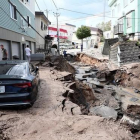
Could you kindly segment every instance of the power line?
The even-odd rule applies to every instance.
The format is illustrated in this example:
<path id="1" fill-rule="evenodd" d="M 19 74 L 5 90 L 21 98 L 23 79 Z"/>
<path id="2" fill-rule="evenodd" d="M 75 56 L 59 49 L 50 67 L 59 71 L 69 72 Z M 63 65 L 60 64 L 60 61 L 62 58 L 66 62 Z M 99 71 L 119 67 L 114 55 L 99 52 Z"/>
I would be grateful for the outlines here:
<path id="1" fill-rule="evenodd" d="M 100 13 L 100 14 L 89 16 L 84 17 L 76 18 L 73 19 L 60 21 L 61 22 L 72 21 L 79 20 L 87 18 L 94 17 L 94 16 L 97 17 L 103 17 L 98 15 L 102 15 L 104 13 Z M 111 12 L 107 12 L 105 13 L 109 13 Z M 54 23 L 53 21 L 52 23 Z"/>
<path id="2" fill-rule="evenodd" d="M 56 9 L 58 10 L 58 9 L 54 1 L 55 0 L 52 0 L 53 3 Z"/>
<path id="3" fill-rule="evenodd" d="M 99 15 L 95 15 L 87 13 L 79 12 L 80 11 L 75 11 L 68 9 L 62 8 L 58 8 L 60 9 L 72 12 L 77 13 L 88 15 L 97 16 Z M 119 19 L 121 17 L 115 17 L 105 16 L 106 17 L 111 18 L 115 18 Z M 126 19 L 140 19 L 140 18 L 127 18 L 126 16 Z M 103 16 L 98 16 L 100 17 L 104 17 L 104 14 Z M 124 17 L 125 17 L 125 16 L 124 15 Z"/>
<path id="4" fill-rule="evenodd" d="M 41 11 L 39 6 L 36 0 L 35 1 L 37 6 L 40 11 Z"/>
<path id="5" fill-rule="evenodd" d="M 97 16 L 92 14 L 80 12 L 79 11 L 75 11 L 68 9 L 62 8 L 58 8 L 60 9 L 72 12 L 77 13 L 88 15 Z"/>
<path id="6" fill-rule="evenodd" d="M 69 21 L 77 21 L 87 18 L 94 17 L 92 16 L 86 16 L 88 17 L 78 18 L 77 18 L 69 20 L 60 21 L 59 23 L 63 23 Z M 50 25 L 54 25 L 56 24 L 52 24 Z M 52 23 L 54 23 L 53 21 Z"/>
<path id="7" fill-rule="evenodd" d="M 73 4 L 70 5 L 79 6 L 92 3 L 97 2 L 101 2 L 103 0 L 97 0 L 95 1 L 91 0 L 89 1 L 83 1 L 85 2 L 81 3 L 82 2 Z"/>
<path id="8" fill-rule="evenodd" d="M 47 5 L 45 1 L 43 0 L 44 3 L 47 8 Z"/>

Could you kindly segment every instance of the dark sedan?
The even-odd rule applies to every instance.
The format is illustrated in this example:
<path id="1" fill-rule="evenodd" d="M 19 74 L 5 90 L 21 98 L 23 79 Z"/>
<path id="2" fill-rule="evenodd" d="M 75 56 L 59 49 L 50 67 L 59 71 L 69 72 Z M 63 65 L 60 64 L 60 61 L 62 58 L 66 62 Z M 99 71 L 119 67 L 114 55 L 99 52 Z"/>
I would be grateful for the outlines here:
<path id="1" fill-rule="evenodd" d="M 37 97 L 38 90 L 39 84 L 39 70 L 37 66 L 36 68 L 31 64 L 30 64 L 26 61 L 16 60 L 18 61 L 0 61 L 0 107 L 5 106 L 32 106 L 35 101 L 36 101 Z"/>

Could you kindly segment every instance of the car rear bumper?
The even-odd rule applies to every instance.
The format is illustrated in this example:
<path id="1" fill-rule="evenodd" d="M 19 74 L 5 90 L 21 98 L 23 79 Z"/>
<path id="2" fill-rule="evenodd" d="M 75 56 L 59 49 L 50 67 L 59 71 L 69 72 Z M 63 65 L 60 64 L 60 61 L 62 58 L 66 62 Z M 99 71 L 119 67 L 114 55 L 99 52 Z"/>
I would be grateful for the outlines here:
<path id="1" fill-rule="evenodd" d="M 32 100 L 31 99 L 31 93 L 18 93 L 20 94 L 16 93 L 17 94 L 2 94 L 4 95 L 0 94 L 0 107 L 9 106 L 21 106 L 24 105 L 22 106 L 27 105 L 31 105 Z"/>

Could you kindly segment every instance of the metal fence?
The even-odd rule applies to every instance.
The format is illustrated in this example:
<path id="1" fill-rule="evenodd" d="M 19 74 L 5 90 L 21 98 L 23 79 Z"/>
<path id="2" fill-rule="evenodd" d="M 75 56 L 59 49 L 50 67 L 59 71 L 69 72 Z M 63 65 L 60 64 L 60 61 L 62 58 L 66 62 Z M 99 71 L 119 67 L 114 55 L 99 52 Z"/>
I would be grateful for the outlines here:
<path id="1" fill-rule="evenodd" d="M 115 26 L 114 27 L 114 34 L 116 35 L 124 33 L 123 32 L 123 24 L 119 24 Z"/>

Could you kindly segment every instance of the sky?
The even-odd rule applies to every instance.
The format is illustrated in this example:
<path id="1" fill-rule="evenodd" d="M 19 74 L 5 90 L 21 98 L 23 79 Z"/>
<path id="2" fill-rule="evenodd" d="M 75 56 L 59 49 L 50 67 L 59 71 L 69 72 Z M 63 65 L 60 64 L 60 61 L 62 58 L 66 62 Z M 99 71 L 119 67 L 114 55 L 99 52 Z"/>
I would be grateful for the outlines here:
<path id="1" fill-rule="evenodd" d="M 58 12 L 60 14 L 59 19 L 59 24 L 69 23 L 70 24 L 76 25 L 77 28 L 83 25 L 89 26 L 96 27 L 97 24 L 100 23 L 105 20 L 105 22 L 106 22 L 112 19 L 108 18 L 111 14 L 110 9 L 108 6 L 107 0 L 40 0 L 36 0 L 37 2 L 36 7 L 36 11 L 44 11 L 42 12 L 46 13 L 46 8 L 49 12 L 48 17 L 50 21 L 53 26 L 56 25 L 56 18 L 53 13 L 54 12 Z M 104 6 L 105 4 L 106 17 L 104 20 L 103 14 L 104 10 Z M 67 10 L 71 10 L 73 11 L 82 12 L 82 13 L 78 13 L 69 11 L 67 11 Z M 56 4 L 58 11 L 56 10 L 54 3 Z M 84 13 L 87 13 L 85 14 L 81 14 Z M 68 9 L 66 10 L 63 9 Z M 98 16 L 93 16 L 96 15 Z M 39 8 L 37 7 L 39 6 Z M 40 10 L 38 9 L 40 8 Z M 37 5 L 38 3 L 38 6 Z"/>

